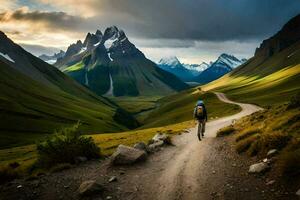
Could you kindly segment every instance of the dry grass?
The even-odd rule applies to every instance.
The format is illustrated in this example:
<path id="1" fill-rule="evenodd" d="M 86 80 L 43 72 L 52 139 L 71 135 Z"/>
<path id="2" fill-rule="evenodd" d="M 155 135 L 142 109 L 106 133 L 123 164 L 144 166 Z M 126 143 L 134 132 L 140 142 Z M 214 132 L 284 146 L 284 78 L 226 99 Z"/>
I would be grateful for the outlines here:
<path id="1" fill-rule="evenodd" d="M 236 135 L 236 139 L 235 137 L 236 142 L 237 142 L 251 136 L 255 134 L 257 134 L 261 132 L 261 130 L 257 128 L 254 128 L 250 127 L 250 128 L 245 129 Z"/>
<path id="2" fill-rule="evenodd" d="M 217 137 L 220 137 L 229 135 L 235 132 L 237 130 L 231 125 L 226 127 L 225 127 L 221 129 L 217 132 Z"/>
<path id="3" fill-rule="evenodd" d="M 240 153 L 247 151 L 253 143 L 257 141 L 259 139 L 259 135 L 257 134 L 251 136 L 247 138 L 245 138 L 245 139 L 238 142 L 237 142 L 236 146 L 236 150 L 239 154 Z"/>

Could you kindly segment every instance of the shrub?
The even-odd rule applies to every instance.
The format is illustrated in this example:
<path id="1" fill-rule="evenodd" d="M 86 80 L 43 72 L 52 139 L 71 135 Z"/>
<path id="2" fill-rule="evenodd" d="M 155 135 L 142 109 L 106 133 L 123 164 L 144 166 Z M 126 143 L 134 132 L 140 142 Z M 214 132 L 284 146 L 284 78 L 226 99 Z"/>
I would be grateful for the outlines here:
<path id="1" fill-rule="evenodd" d="M 299 92 L 294 96 L 292 97 L 287 107 L 287 109 L 289 109 L 300 108 L 300 92 Z"/>
<path id="2" fill-rule="evenodd" d="M 12 180 L 19 177 L 20 176 L 18 172 L 15 168 L 13 168 L 8 165 L 9 166 L 2 166 L 0 169 L 0 184 L 3 184 L 4 183 Z"/>
<path id="3" fill-rule="evenodd" d="M 261 132 L 261 130 L 257 128 L 249 128 L 251 129 L 246 129 L 244 130 L 236 136 L 236 140 L 237 142 L 246 138 L 250 136 Z"/>
<path id="4" fill-rule="evenodd" d="M 88 159 L 99 158 L 100 156 L 100 148 L 96 145 L 91 137 L 82 136 L 78 130 L 80 124 L 79 122 L 73 126 L 68 128 L 64 128 L 56 132 L 51 136 L 44 141 L 37 144 L 38 160 L 38 164 L 44 167 L 50 167 L 57 164 L 64 163 L 71 163 L 71 164 L 75 163 L 76 158 L 80 156 L 85 157 Z"/>
<path id="5" fill-rule="evenodd" d="M 228 135 L 233 133 L 234 131 L 235 133 L 235 128 L 231 125 L 232 126 L 228 126 L 221 129 L 217 132 L 217 137 L 220 137 Z"/>
<path id="6" fill-rule="evenodd" d="M 259 136 L 260 135 L 257 134 L 253 135 L 243 140 L 239 141 L 236 145 L 236 151 L 239 153 L 246 152 L 244 151 L 248 150 L 252 143 L 256 141 L 258 138 L 259 140 Z"/>

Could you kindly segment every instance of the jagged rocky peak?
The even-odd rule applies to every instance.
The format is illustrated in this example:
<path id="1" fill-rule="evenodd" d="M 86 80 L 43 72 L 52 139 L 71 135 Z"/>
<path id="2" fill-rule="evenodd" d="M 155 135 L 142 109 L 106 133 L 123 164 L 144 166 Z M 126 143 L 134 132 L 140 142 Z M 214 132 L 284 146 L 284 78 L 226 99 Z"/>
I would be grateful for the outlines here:
<path id="1" fill-rule="evenodd" d="M 300 41 L 300 14 L 293 18 L 283 26 L 283 28 L 276 34 L 270 38 L 265 40 L 261 43 L 260 47 L 256 49 L 255 54 L 255 56 L 260 56 L 264 58 L 267 58 L 275 54 L 299 41 Z"/>
<path id="2" fill-rule="evenodd" d="M 78 40 L 75 44 L 71 44 L 68 48 L 65 55 L 66 56 L 72 55 L 77 53 L 80 52 L 83 46 L 83 42 L 82 44 L 81 40 Z"/>
<path id="3" fill-rule="evenodd" d="M 97 28 L 96 34 L 99 38 L 100 35 L 102 37 L 103 36 L 102 32 L 98 29 Z"/>
<path id="4" fill-rule="evenodd" d="M 83 46 L 87 48 L 88 49 L 90 49 L 94 47 L 92 46 L 97 46 L 97 44 L 99 44 L 102 37 L 95 34 L 88 33 L 84 41 Z"/>

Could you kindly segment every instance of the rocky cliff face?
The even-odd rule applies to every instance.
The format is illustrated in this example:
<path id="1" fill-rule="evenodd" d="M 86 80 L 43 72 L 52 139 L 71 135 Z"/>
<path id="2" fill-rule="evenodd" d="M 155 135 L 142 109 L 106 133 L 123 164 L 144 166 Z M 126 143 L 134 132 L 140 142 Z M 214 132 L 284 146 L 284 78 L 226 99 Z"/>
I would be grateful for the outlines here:
<path id="1" fill-rule="evenodd" d="M 270 38 L 263 41 L 259 48 L 256 49 L 255 56 L 260 56 L 266 59 L 267 58 L 282 50 L 287 47 L 288 47 L 298 41 L 300 41 L 300 15 L 298 15 L 293 18 L 287 23 L 284 26 L 279 32 Z"/>

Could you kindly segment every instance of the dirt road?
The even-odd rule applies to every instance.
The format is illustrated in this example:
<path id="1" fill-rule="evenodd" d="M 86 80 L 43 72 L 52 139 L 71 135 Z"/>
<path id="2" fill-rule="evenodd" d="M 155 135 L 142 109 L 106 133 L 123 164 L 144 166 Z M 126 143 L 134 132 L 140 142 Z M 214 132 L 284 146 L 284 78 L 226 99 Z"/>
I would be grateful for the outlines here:
<path id="1" fill-rule="evenodd" d="M 100 162 L 98 161 L 85 163 L 74 168 L 40 177 L 38 180 L 30 181 L 18 180 L 5 186 L 0 189 L 0 197 L 6 197 L 2 199 L 80 199 L 77 190 L 82 181 L 91 180 L 98 180 L 104 183 L 106 188 L 105 192 L 99 196 L 88 198 L 92 199 L 149 200 L 187 200 L 230 199 L 257 200 L 264 199 L 270 200 L 279 199 L 296 199 L 294 193 L 289 192 L 278 183 L 270 185 L 265 184 L 274 178 L 267 174 L 260 176 L 255 176 L 248 173 L 249 165 L 256 163 L 258 158 L 250 158 L 246 156 L 237 154 L 232 146 L 233 142 L 233 137 L 215 138 L 217 130 L 232 123 L 232 121 L 262 109 L 254 105 L 244 104 L 233 102 L 227 99 L 225 95 L 221 93 L 216 93 L 219 99 L 225 102 L 241 105 L 242 111 L 235 115 L 208 122 L 207 125 L 205 138 L 200 142 L 198 141 L 195 128 L 184 134 L 176 136 L 173 139 L 175 146 L 167 147 L 149 156 L 146 162 L 135 165 L 123 167 L 109 167 L 108 161 Z M 108 181 L 111 176 L 117 176 L 117 181 L 109 183 Z M 22 184 L 21 188 L 17 187 Z"/>

